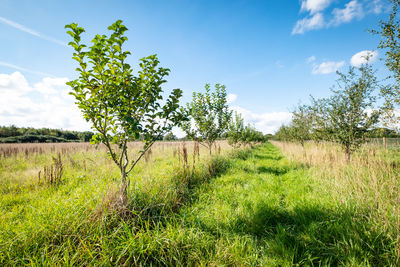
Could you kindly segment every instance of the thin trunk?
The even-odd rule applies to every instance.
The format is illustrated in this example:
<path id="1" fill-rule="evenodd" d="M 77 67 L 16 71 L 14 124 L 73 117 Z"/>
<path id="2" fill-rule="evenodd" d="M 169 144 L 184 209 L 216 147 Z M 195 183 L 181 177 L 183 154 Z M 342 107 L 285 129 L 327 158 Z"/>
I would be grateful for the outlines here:
<path id="1" fill-rule="evenodd" d="M 128 195 L 128 187 L 127 178 L 126 169 L 122 167 L 121 170 L 121 202 L 124 204 L 126 204 L 127 199 Z"/>
<path id="2" fill-rule="evenodd" d="M 346 148 L 345 152 L 346 154 L 346 161 L 349 162 L 350 162 L 350 155 L 351 157 L 350 149 Z"/>

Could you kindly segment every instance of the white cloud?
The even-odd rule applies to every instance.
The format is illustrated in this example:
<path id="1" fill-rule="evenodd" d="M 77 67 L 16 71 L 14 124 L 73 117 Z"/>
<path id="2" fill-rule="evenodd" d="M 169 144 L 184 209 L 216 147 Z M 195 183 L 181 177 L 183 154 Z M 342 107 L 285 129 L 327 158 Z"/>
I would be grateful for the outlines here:
<path id="1" fill-rule="evenodd" d="M 307 59 L 307 63 L 311 63 L 315 61 L 316 59 L 316 57 L 314 56 L 312 56 Z"/>
<path id="2" fill-rule="evenodd" d="M 372 63 L 376 61 L 378 57 L 378 52 L 376 51 L 369 50 L 365 50 L 360 52 L 359 52 L 352 56 L 351 61 L 350 60 L 351 65 L 355 67 L 359 67 L 362 65 L 368 63 L 366 62 Z"/>
<path id="3" fill-rule="evenodd" d="M 333 14 L 333 18 L 330 24 L 337 26 L 341 24 L 350 22 L 354 19 L 356 18 L 360 19 L 364 17 L 364 12 L 362 4 L 360 4 L 357 0 L 353 0 L 349 2 L 348 2 L 343 9 L 335 8 L 332 13 Z"/>
<path id="4" fill-rule="evenodd" d="M 332 0 L 303 0 L 301 4 L 301 11 L 308 11 L 312 14 L 322 11 L 328 7 L 332 2 Z"/>
<path id="5" fill-rule="evenodd" d="M 303 19 L 298 21 L 292 31 L 292 34 L 302 34 L 306 32 L 307 31 L 319 29 L 323 28 L 325 24 L 324 18 L 322 14 L 323 13 L 317 13 L 312 16 L 313 17 L 305 18 Z"/>
<path id="6" fill-rule="evenodd" d="M 329 62 L 322 62 L 324 63 L 314 65 L 312 72 L 312 74 L 327 74 L 335 72 L 345 64 L 345 61 L 336 62 L 332 61 L 327 61 Z"/>
<path id="7" fill-rule="evenodd" d="M 230 104 L 236 101 L 237 97 L 237 95 L 235 94 L 231 94 L 231 93 L 227 95 L 227 104 Z"/>
<path id="8" fill-rule="evenodd" d="M 368 2 L 367 7 L 368 13 L 379 14 L 386 11 L 387 9 L 389 12 L 390 8 L 390 4 L 389 3 L 385 3 L 385 5 L 382 0 L 372 0 L 374 1 L 369 1 L 369 4 Z M 387 0 L 386 2 L 388 2 Z"/>
<path id="9" fill-rule="evenodd" d="M 90 126 L 83 118 L 79 110 L 74 103 L 74 98 L 67 94 L 69 88 L 65 83 L 68 78 L 45 78 L 31 86 L 20 72 L 15 72 L 11 74 L 0 74 L 0 125 L 5 125 L 28 126 L 37 128 L 41 127 L 58 128 L 74 130 L 89 130 Z"/>
<path id="10" fill-rule="evenodd" d="M 380 14 L 383 10 L 383 5 L 380 0 L 374 0 L 371 4 L 371 11 L 376 14 Z"/>
<path id="11" fill-rule="evenodd" d="M 291 118 L 291 112 L 275 112 L 259 113 L 255 113 L 251 111 L 241 107 L 237 106 L 233 106 L 231 109 L 239 113 L 244 117 L 245 123 L 249 123 L 253 125 L 256 129 L 261 131 L 265 134 L 270 133 L 275 133 L 279 128 L 283 124 L 290 122 Z"/>
<path id="12" fill-rule="evenodd" d="M 292 31 L 292 34 L 302 34 L 308 31 L 334 27 L 338 26 L 345 23 L 349 23 L 355 19 L 361 19 L 369 14 L 373 14 L 377 15 L 390 9 L 390 5 L 387 0 L 350 0 L 345 4 L 343 8 L 333 8 L 333 10 L 325 10 L 334 2 L 339 2 L 334 0 L 302 0 L 301 5 L 301 11 L 304 11 L 308 13 L 306 17 L 297 21 Z"/>
<path id="13" fill-rule="evenodd" d="M 1 22 L 12 27 L 27 33 L 31 35 L 35 36 L 48 41 L 64 46 L 66 46 L 68 45 L 64 42 L 48 36 L 40 33 L 36 31 L 18 23 L 5 18 L 0 16 L 0 22 Z"/>

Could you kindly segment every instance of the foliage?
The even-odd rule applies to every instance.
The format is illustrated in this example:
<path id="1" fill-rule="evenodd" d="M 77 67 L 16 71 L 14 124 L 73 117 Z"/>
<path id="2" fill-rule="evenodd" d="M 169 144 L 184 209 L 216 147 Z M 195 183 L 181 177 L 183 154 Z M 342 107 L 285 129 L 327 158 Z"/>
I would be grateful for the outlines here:
<path id="1" fill-rule="evenodd" d="M 381 93 L 385 98 L 385 102 L 383 109 L 385 115 L 385 119 L 386 124 L 390 124 L 395 127 L 399 127 L 399 115 L 396 109 L 400 107 L 400 20 L 399 16 L 400 0 L 391 0 L 392 4 L 392 12 L 389 17 L 388 21 L 380 21 L 380 30 L 372 30 L 373 33 L 381 35 L 381 40 L 378 48 L 384 49 L 386 57 L 385 60 L 386 67 L 391 71 L 395 82 L 390 86 L 382 87 Z"/>
<path id="2" fill-rule="evenodd" d="M 298 105 L 298 106 L 292 113 L 292 119 L 290 127 L 290 134 L 292 139 L 299 142 L 303 147 L 304 145 L 304 141 L 312 139 L 312 128 L 313 118 L 311 110 L 308 106 L 304 105 Z"/>
<path id="3" fill-rule="evenodd" d="M 243 141 L 243 134 L 245 129 L 244 122 L 244 121 L 240 113 L 235 112 L 234 116 L 231 119 L 229 125 L 229 130 L 227 134 L 227 139 L 229 144 L 236 148 L 240 147 L 242 145 Z"/>
<path id="4" fill-rule="evenodd" d="M 297 141 L 304 147 L 304 140 L 313 140 L 318 141 L 323 140 L 337 142 L 342 146 L 349 161 L 351 153 L 355 151 L 361 144 L 364 139 L 377 123 L 380 115 L 380 111 L 374 109 L 376 100 L 374 93 L 381 88 L 370 65 L 365 64 L 357 69 L 351 66 L 347 74 L 338 72 L 339 78 L 337 81 L 337 91 L 333 87 L 331 98 L 315 100 L 313 97 L 311 106 L 299 106 L 293 113 L 292 121 L 289 126 L 282 126 L 276 134 L 276 139 L 288 141 Z"/>
<path id="5" fill-rule="evenodd" d="M 274 140 L 283 141 L 291 141 L 291 137 L 289 131 L 290 131 L 289 126 L 287 126 L 283 124 L 279 128 L 275 133 L 273 138 Z"/>
<path id="6" fill-rule="evenodd" d="M 378 138 L 382 137 L 393 138 L 400 138 L 400 134 L 394 130 L 393 129 L 385 128 L 376 128 L 369 130 L 366 136 L 369 138 Z"/>
<path id="7" fill-rule="evenodd" d="M 253 146 L 257 144 L 262 143 L 266 141 L 266 139 L 263 134 L 263 133 L 257 130 L 252 126 L 248 124 L 244 129 L 243 134 L 242 132 L 241 142 L 248 145 Z"/>
<path id="8" fill-rule="evenodd" d="M 333 94 L 329 100 L 326 109 L 329 119 L 329 127 L 332 140 L 340 144 L 345 151 L 348 161 L 350 158 L 350 154 L 359 147 L 366 132 L 377 123 L 379 119 L 379 111 L 373 109 L 376 100 L 373 94 L 380 87 L 371 67 L 367 64 L 360 67 L 357 72 L 352 66 L 347 74 L 338 72 L 339 78 L 337 82 L 338 90 L 332 90 Z"/>
<path id="9" fill-rule="evenodd" d="M 260 143 L 267 141 L 267 137 L 263 135 L 263 133 L 257 130 L 249 124 L 245 126 L 244 121 L 240 113 L 235 112 L 235 116 L 231 118 L 229 125 L 229 130 L 226 135 L 229 144 L 235 148 L 239 148 L 243 145 L 248 145 L 253 146 Z"/>
<path id="10" fill-rule="evenodd" d="M 205 84 L 205 93 L 198 93 L 194 92 L 192 101 L 188 103 L 185 110 L 187 117 L 192 120 L 183 123 L 182 128 L 190 138 L 197 141 L 206 146 L 209 150 L 210 156 L 212 152 L 212 147 L 215 141 L 223 136 L 228 130 L 230 120 L 232 116 L 232 111 L 229 111 L 227 103 L 227 93 L 224 85 L 215 84 L 215 92 L 211 92 L 210 84 Z"/>
<path id="11" fill-rule="evenodd" d="M 89 142 L 93 134 L 94 133 L 87 131 L 83 132 L 73 131 L 69 131 L 57 129 L 42 128 L 38 129 L 33 128 L 29 127 L 17 127 L 13 125 L 9 126 L 0 126 L 0 143 L 13 143 L 48 142 Z"/>
<path id="12" fill-rule="evenodd" d="M 165 136 L 164 134 L 163 140 L 166 141 L 174 141 L 179 139 L 171 132 L 167 133 Z"/>
<path id="13" fill-rule="evenodd" d="M 68 33 L 74 40 L 68 44 L 74 48 L 73 58 L 80 64 L 76 71 L 80 74 L 78 78 L 67 83 L 74 90 L 71 94 L 75 96 L 76 103 L 82 112 L 85 119 L 90 122 L 95 133 L 92 139 L 93 144 L 102 143 L 107 147 L 110 157 L 120 169 L 122 184 L 122 192 L 126 197 L 128 181 L 127 176 L 157 138 L 159 138 L 182 120 L 179 110 L 179 99 L 183 92 L 179 89 L 174 89 L 163 105 L 162 85 L 166 82 L 165 78 L 169 73 L 169 69 L 158 67 L 159 61 L 155 54 L 141 59 L 139 73 L 135 76 L 131 67 L 126 61 L 129 51 L 123 51 L 122 47 L 127 38 L 124 34 L 127 30 L 120 19 L 107 28 L 113 33 L 109 36 L 103 35 L 96 35 L 92 41 L 92 46 L 88 47 L 81 43 L 81 35 L 85 30 L 74 23 L 65 26 L 69 29 Z M 143 149 L 135 159 L 128 159 L 127 142 L 138 138 L 143 137 Z"/>

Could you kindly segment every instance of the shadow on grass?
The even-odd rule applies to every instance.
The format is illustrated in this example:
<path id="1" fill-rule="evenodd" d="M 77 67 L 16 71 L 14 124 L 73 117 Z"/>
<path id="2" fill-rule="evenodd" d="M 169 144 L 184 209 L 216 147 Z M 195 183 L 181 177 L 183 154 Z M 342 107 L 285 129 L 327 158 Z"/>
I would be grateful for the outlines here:
<path id="1" fill-rule="evenodd" d="M 213 155 L 209 162 L 197 165 L 194 172 L 192 168 L 183 166 L 177 169 L 175 173 L 171 178 L 171 182 L 167 187 L 156 193 L 148 193 L 146 189 L 133 192 L 130 197 L 128 207 L 130 214 L 128 217 L 132 223 L 142 227 L 147 226 L 154 226 L 160 223 L 165 223 L 165 221 L 174 216 L 180 209 L 184 205 L 189 205 L 197 200 L 199 196 L 196 191 L 201 185 L 210 183 L 213 180 L 224 174 L 231 166 L 231 160 L 236 158 L 245 160 L 254 152 L 250 149 L 241 149 L 233 152 L 227 157 L 217 155 Z M 127 218 L 119 218 L 126 221 Z"/>
<path id="2" fill-rule="evenodd" d="M 355 214 L 349 210 L 337 211 L 329 210 L 314 206 L 302 207 L 296 207 L 291 211 L 278 207 L 272 207 L 267 204 L 262 203 L 249 213 L 250 217 L 239 217 L 228 225 L 219 225 L 219 233 L 203 224 L 199 224 L 201 229 L 210 233 L 221 236 L 221 232 L 243 236 L 252 236 L 260 246 L 267 247 L 261 253 L 270 257 L 283 256 L 297 265 L 330 265 L 334 266 L 353 263 L 364 264 L 376 266 L 396 265 L 400 262 L 396 258 L 396 244 L 381 228 L 370 225 L 365 218 L 369 216 L 367 211 Z"/>
<path id="3" fill-rule="evenodd" d="M 276 161 L 283 159 L 283 156 L 279 155 L 268 154 L 264 155 L 265 154 L 259 155 L 261 154 L 258 154 L 254 155 L 255 158 L 261 160 L 278 160 Z"/>
<path id="4" fill-rule="evenodd" d="M 283 175 L 290 171 L 290 170 L 294 170 L 296 168 L 283 167 L 277 166 L 275 167 L 271 166 L 265 167 L 267 166 L 262 166 L 257 168 L 258 173 L 268 173 L 276 175 Z"/>

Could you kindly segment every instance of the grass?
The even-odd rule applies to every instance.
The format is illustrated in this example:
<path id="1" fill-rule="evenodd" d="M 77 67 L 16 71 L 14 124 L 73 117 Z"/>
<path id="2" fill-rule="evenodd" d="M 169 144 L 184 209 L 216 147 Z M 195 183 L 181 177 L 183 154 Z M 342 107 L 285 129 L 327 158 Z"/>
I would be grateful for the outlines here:
<path id="1" fill-rule="evenodd" d="M 62 183 L 55 186 L 36 183 L 36 170 L 51 162 L 51 156 L 56 150 L 32 155 L 23 153 L 0 159 L 0 213 L 0 264 L 5 265 L 168 265 L 172 266 L 193 265 L 218 265 L 284 266 L 301 265 L 395 266 L 399 264 L 398 211 L 392 202 L 397 191 L 396 172 L 388 169 L 399 152 L 360 152 L 360 159 L 368 155 L 375 162 L 362 167 L 362 172 L 371 172 L 372 167 L 385 185 L 377 191 L 375 182 L 368 182 L 367 173 L 362 178 L 355 169 L 359 164 L 348 166 L 341 162 L 339 151 L 333 152 L 335 148 L 318 149 L 310 145 L 306 148 L 305 157 L 301 147 L 282 143 L 266 144 L 250 149 L 231 151 L 224 143 L 220 144 L 222 152 L 208 160 L 207 152 L 202 149 L 193 169 L 193 144 L 187 143 L 189 157 L 186 164 L 181 152 L 182 144 L 160 144 L 155 147 L 150 158 L 140 163 L 132 178 L 128 208 L 122 210 L 118 203 L 118 171 L 109 161 L 102 150 L 86 149 L 72 149 L 63 154 L 65 170 Z M 370 206 L 378 191 L 379 207 Z M 336 157 L 333 165 L 329 159 Z"/>

